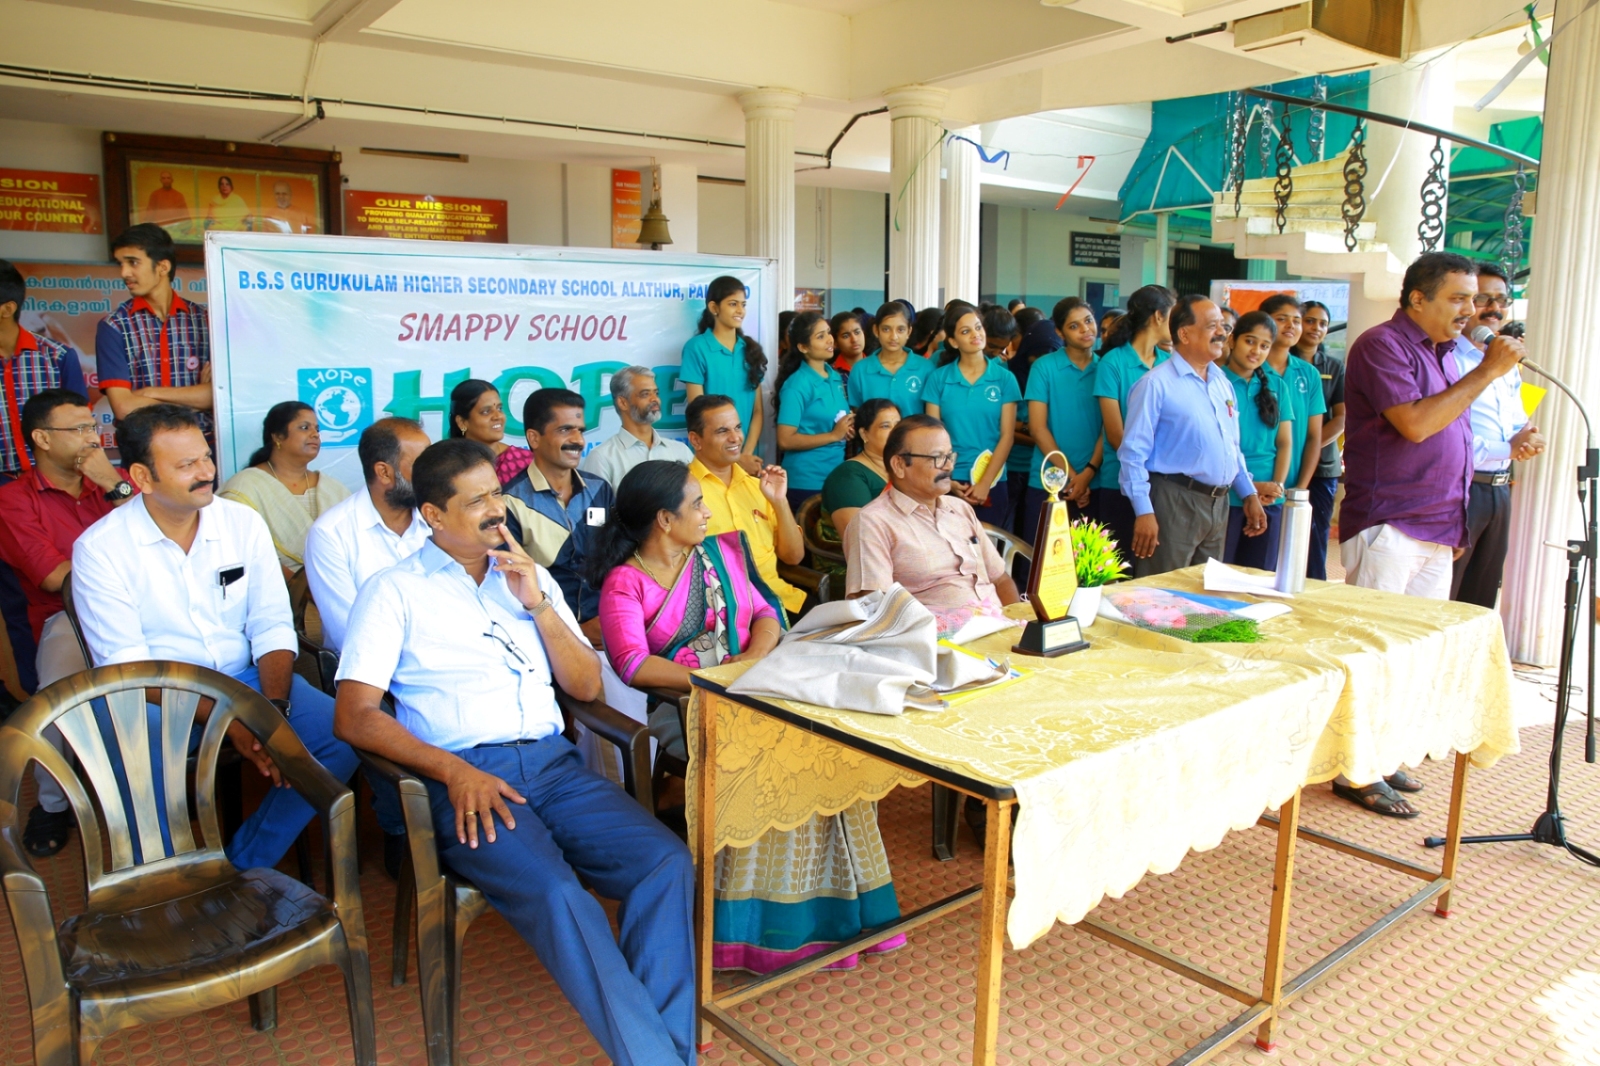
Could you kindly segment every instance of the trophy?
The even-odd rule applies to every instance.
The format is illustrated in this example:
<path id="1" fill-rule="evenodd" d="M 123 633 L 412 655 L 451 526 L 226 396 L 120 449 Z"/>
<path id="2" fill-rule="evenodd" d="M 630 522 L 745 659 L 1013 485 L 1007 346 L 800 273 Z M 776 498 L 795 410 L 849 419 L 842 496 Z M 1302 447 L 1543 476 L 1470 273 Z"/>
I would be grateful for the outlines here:
<path id="1" fill-rule="evenodd" d="M 1085 649 L 1090 646 L 1083 640 L 1079 621 L 1067 616 L 1078 585 L 1069 526 L 1068 506 L 1060 496 L 1070 477 L 1066 458 L 1060 451 L 1052 451 L 1042 458 L 1040 475 L 1047 497 L 1040 512 L 1034 544 L 1027 593 L 1038 619 L 1028 622 L 1020 642 L 1013 649 L 1016 653 L 1052 657 Z M 1052 457 L 1059 457 L 1059 464 L 1051 462 Z"/>

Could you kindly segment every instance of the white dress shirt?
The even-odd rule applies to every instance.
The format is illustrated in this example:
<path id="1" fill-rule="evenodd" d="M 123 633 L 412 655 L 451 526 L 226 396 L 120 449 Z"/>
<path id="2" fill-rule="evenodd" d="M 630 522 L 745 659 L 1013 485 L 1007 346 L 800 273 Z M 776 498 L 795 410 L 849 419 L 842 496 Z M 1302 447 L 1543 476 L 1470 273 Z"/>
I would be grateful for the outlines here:
<path id="1" fill-rule="evenodd" d="M 1474 469 L 1479 472 L 1497 473 L 1509 470 L 1511 463 L 1510 439 L 1525 427 L 1529 420 L 1521 400 L 1522 381 L 1519 368 L 1514 367 L 1504 375 L 1492 381 L 1469 407 L 1473 439 Z M 1464 335 L 1458 338 L 1453 354 L 1460 377 L 1480 366 L 1485 353 L 1479 351 Z"/>
<path id="2" fill-rule="evenodd" d="M 199 512 L 198 532 L 187 554 L 155 525 L 140 495 L 98 521 L 77 539 L 73 553 L 73 594 L 84 636 L 97 666 L 144 660 L 172 660 L 208 667 L 235 677 L 269 652 L 298 649 L 289 598 L 270 533 L 263 519 L 249 507 L 219 497 Z"/>
<path id="3" fill-rule="evenodd" d="M 307 534 L 304 553 L 305 569 L 310 589 L 322 622 L 323 645 L 336 651 L 342 650 L 349 617 L 359 590 L 372 575 L 413 555 L 429 537 L 430 529 L 415 510 L 405 534 L 397 535 L 386 525 L 364 487 L 320 516 Z"/>
<path id="4" fill-rule="evenodd" d="M 430 538 L 415 555 L 372 576 L 359 591 L 350 619 L 338 675 L 393 694 L 399 722 L 421 741 L 451 752 L 481 745 L 547 737 L 561 731 L 563 719 L 554 697 L 551 670 L 537 625 L 511 592 L 502 573 L 492 567 L 480 585 Z M 563 621 L 588 645 L 552 574 L 536 564 L 539 585 Z"/>
<path id="5" fill-rule="evenodd" d="M 626 473 L 646 460 L 673 460 L 682 462 L 686 465 L 693 460 L 693 453 L 683 442 L 664 437 L 660 432 L 653 432 L 653 445 L 648 446 L 625 428 L 619 428 L 613 435 L 600 443 L 585 456 L 580 464 L 580 470 L 595 475 L 609 483 L 614 493 Z"/>

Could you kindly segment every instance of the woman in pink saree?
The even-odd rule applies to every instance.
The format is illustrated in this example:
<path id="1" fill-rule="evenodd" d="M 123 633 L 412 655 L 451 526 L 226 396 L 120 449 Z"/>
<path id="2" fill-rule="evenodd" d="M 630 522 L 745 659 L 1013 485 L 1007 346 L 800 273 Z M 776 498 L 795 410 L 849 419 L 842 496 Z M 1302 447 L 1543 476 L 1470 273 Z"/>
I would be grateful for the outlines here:
<path id="1" fill-rule="evenodd" d="M 607 656 L 620 678 L 634 687 L 690 692 L 690 671 L 723 663 L 761 658 L 776 645 L 784 625 L 783 606 L 758 575 L 742 532 L 705 537 L 710 512 L 704 507 L 700 485 L 682 462 L 648 461 L 632 469 L 619 484 L 613 509 L 595 544 L 592 580 L 601 586 L 600 618 Z M 900 917 L 874 803 L 861 802 L 834 816 L 816 816 L 793 831 L 770 831 L 748 848 L 725 848 L 716 855 L 713 966 L 767 973 Z M 650 731 L 667 750 L 684 757 L 685 744 L 674 706 L 652 712 Z M 886 951 L 905 943 L 899 935 L 868 950 Z M 856 966 L 856 955 L 835 964 L 836 969 Z"/>

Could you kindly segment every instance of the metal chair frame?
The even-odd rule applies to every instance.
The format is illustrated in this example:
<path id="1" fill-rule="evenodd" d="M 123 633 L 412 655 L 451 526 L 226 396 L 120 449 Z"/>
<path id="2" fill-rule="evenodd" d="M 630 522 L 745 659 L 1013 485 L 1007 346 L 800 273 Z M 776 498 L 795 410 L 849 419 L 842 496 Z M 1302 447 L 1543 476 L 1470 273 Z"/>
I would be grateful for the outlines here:
<path id="1" fill-rule="evenodd" d="M 288 722 L 262 695 L 225 675 L 187 663 L 141 662 L 94 668 L 55 682 L 24 704 L 0 728 L 0 867 L 31 1003 L 35 1061 L 41 1066 L 88 1063 L 102 1040 L 125 1027 L 198 1012 L 249 997 L 253 1025 L 264 1032 L 276 1026 L 276 986 L 314 966 L 337 965 L 344 973 L 356 1063 L 374 1066 L 376 1055 L 368 950 L 356 864 L 356 813 L 353 795 L 311 756 Z M 238 870 L 225 857 L 213 789 L 226 730 L 235 720 L 251 731 L 288 781 L 323 817 L 329 900 L 274 869 Z M 26 813 L 19 805 L 23 784 L 34 761 L 60 781 L 78 821 L 85 865 L 86 910 L 57 924 L 46 887 L 20 842 Z M 205 702 L 209 705 L 196 760 L 193 806 L 186 787 L 189 739 Z M 148 705 L 159 703 L 162 779 L 155 780 Z M 54 725 L 69 751 L 65 756 L 43 734 Z"/>

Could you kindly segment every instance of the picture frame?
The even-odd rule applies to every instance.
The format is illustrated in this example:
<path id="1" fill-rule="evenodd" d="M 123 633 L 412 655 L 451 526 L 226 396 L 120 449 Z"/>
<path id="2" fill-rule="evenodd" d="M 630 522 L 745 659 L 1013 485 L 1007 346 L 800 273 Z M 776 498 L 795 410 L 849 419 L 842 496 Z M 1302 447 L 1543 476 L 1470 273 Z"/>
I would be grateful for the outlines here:
<path id="1" fill-rule="evenodd" d="M 106 132 L 102 136 L 107 245 L 131 225 L 150 221 L 167 228 L 177 246 L 179 263 L 202 263 L 204 234 L 211 229 L 289 233 L 342 233 L 340 152 L 282 147 L 255 143 Z"/>

